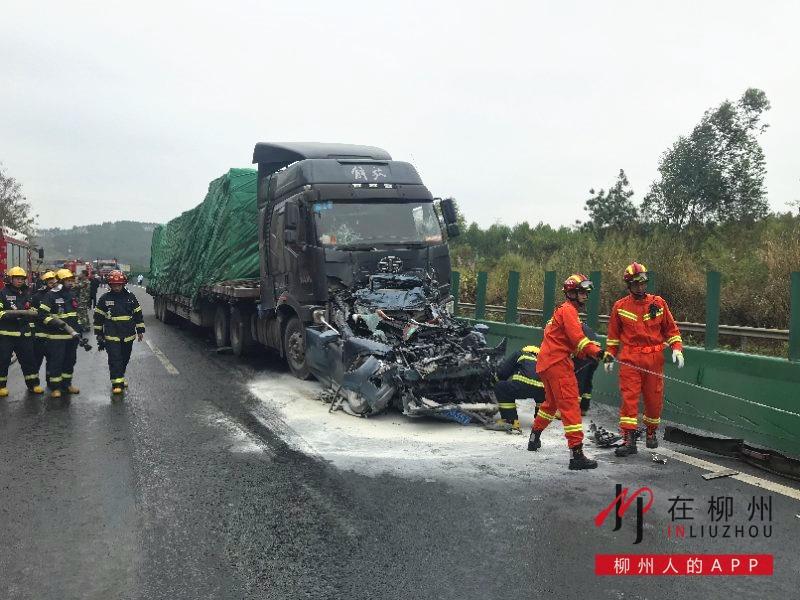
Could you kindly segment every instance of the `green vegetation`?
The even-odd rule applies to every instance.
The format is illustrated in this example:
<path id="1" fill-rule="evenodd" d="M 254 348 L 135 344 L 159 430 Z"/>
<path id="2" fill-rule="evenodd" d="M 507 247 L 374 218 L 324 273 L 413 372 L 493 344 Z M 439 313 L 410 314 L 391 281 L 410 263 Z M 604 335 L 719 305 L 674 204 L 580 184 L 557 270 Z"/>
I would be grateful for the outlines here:
<path id="1" fill-rule="evenodd" d="M 77 226 L 70 229 L 44 229 L 38 231 L 36 241 L 45 251 L 46 261 L 56 258 L 83 258 L 87 260 L 98 258 L 117 258 L 121 263 L 131 264 L 133 270 L 135 266 L 146 269 L 149 262 L 152 233 L 156 224 L 131 221 L 121 221 L 117 222 L 107 222 L 96 225 Z"/>

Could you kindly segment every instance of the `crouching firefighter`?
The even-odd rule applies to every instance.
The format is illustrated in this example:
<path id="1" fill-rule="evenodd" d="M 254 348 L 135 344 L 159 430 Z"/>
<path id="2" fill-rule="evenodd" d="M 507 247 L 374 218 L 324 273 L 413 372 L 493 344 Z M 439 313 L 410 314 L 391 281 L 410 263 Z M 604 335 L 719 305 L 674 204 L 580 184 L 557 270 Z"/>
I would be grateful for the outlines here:
<path id="1" fill-rule="evenodd" d="M 134 338 L 142 341 L 145 330 L 141 308 L 135 295 L 126 289 L 127 278 L 121 271 L 113 270 L 106 278 L 111 289 L 98 300 L 94 316 L 94 329 L 98 344 L 98 350 L 105 349 L 107 353 L 112 391 L 115 395 L 122 394 L 126 385 L 125 373 L 131 355 Z"/>
<path id="2" fill-rule="evenodd" d="M 27 388 L 31 393 L 40 394 L 44 391 L 40 386 L 38 370 L 35 364 L 33 341 L 34 321 L 37 312 L 32 309 L 25 270 L 18 266 L 9 269 L 6 275 L 6 286 L 0 292 L 0 397 L 8 396 L 7 378 L 12 357 L 15 354 L 22 370 Z"/>
<path id="3" fill-rule="evenodd" d="M 496 371 L 499 381 L 495 384 L 494 391 L 497 400 L 501 418 L 492 423 L 485 426 L 486 429 L 498 431 L 517 432 L 522 433 L 516 404 L 516 399 L 524 399 L 533 398 L 538 406 L 545 401 L 545 393 L 544 386 L 536 372 L 536 363 L 540 348 L 534 345 L 529 345 L 505 358 Z"/>
<path id="4" fill-rule="evenodd" d="M 42 322 L 47 328 L 46 364 L 47 384 L 53 398 L 60 398 L 62 393 L 77 394 L 81 391 L 73 385 L 73 374 L 77 356 L 77 348 L 81 341 L 81 330 L 78 320 L 78 301 L 72 290 L 75 278 L 70 269 L 60 269 L 55 272 L 58 283 L 45 296 L 39 304 L 39 313 L 42 318 Z"/>
<path id="5" fill-rule="evenodd" d="M 658 448 L 657 433 L 663 406 L 663 374 L 665 345 L 672 348 L 672 359 L 679 369 L 684 366 L 681 335 L 665 300 L 659 296 L 646 293 L 647 270 L 644 265 L 634 262 L 626 268 L 623 278 L 628 288 L 629 294 L 613 304 L 609 320 L 607 343 L 608 352 L 615 356 L 620 355 L 619 379 L 621 396 L 620 417 L 620 428 L 623 435 L 623 445 L 615 450 L 615 454 L 622 457 L 637 453 L 638 417 L 639 396 L 643 395 L 644 403 L 643 420 L 646 426 L 646 448 Z M 610 373 L 614 363 L 607 363 L 604 368 Z"/>
<path id="6" fill-rule="evenodd" d="M 580 358 L 591 357 L 598 361 L 614 360 L 611 356 L 604 352 L 598 343 L 591 340 L 584 334 L 578 311 L 584 307 L 593 286 L 585 275 L 573 274 L 564 282 L 563 289 L 567 300 L 557 308 L 545 327 L 543 340 L 537 363 L 537 372 L 545 387 L 545 401 L 540 408 L 534 421 L 527 449 L 535 451 L 541 447 L 540 433 L 555 419 L 556 411 L 560 411 L 565 435 L 571 454 L 569 470 L 595 469 L 598 463 L 583 454 L 583 429 L 580 409 L 579 390 L 572 357 Z"/>

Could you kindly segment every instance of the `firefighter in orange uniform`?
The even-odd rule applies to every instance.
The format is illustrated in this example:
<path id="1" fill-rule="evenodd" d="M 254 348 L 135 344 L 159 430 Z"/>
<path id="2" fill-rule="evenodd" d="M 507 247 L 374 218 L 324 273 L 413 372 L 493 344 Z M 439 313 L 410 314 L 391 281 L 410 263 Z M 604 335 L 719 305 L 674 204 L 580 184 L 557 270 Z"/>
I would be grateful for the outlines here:
<path id="1" fill-rule="evenodd" d="M 592 283 L 584 274 L 573 274 L 565 281 L 562 287 L 567 300 L 557 308 L 546 326 L 537 364 L 537 373 L 544 384 L 546 400 L 539 409 L 533 424 L 528 449 L 535 451 L 541 447 L 540 433 L 555 419 L 556 410 L 560 411 L 566 439 L 571 452 L 569 470 L 593 469 L 597 467 L 597 462 L 586 457 L 583 452 L 583 436 L 578 383 L 575 375 L 572 357 L 582 358 L 589 357 L 599 361 L 612 361 L 612 357 L 603 351 L 598 343 L 589 339 L 584 333 L 578 311 L 583 308 L 593 287 Z"/>
<path id="2" fill-rule="evenodd" d="M 615 303 L 611 311 L 608 329 L 607 351 L 620 360 L 619 377 L 621 397 L 620 416 L 620 426 L 623 436 L 623 445 L 614 452 L 618 456 L 626 456 L 637 453 L 638 403 L 641 394 L 644 400 L 643 422 L 646 426 L 646 448 L 658 448 L 657 433 L 663 406 L 663 383 L 664 349 L 667 344 L 672 350 L 672 359 L 679 369 L 684 366 L 681 335 L 665 300 L 659 296 L 646 293 L 647 270 L 644 265 L 634 262 L 625 269 L 624 280 L 630 293 Z M 610 373 L 614 363 L 607 363 L 604 368 Z M 641 371 L 625 363 L 644 369 L 653 373 Z"/>

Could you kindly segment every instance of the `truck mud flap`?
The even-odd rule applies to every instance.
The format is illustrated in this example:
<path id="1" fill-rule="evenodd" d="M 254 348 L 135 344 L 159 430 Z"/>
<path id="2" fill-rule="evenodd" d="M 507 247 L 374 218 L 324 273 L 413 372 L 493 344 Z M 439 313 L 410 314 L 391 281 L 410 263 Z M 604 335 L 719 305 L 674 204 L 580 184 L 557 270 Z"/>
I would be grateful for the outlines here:
<path id="1" fill-rule="evenodd" d="M 800 481 L 800 460 L 784 455 L 772 450 L 754 447 L 745 443 L 743 439 L 729 438 L 720 438 L 709 436 L 703 436 L 684 431 L 676 427 L 666 426 L 664 433 L 665 440 L 723 456 L 736 458 L 763 470 L 785 477 Z"/>

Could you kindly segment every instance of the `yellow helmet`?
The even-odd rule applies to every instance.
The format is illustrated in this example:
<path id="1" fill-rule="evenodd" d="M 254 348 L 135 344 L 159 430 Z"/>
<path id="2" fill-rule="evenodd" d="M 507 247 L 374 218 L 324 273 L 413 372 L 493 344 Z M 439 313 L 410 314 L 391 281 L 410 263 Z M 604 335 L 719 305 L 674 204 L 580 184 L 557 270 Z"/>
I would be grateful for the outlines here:
<path id="1" fill-rule="evenodd" d="M 18 266 L 10 268 L 7 272 L 7 277 L 27 277 L 27 274 L 25 270 Z"/>
<path id="2" fill-rule="evenodd" d="M 63 268 L 56 271 L 55 275 L 59 280 L 63 280 L 71 278 L 74 278 L 74 275 L 69 269 Z"/>
<path id="3" fill-rule="evenodd" d="M 56 274 L 52 271 L 48 271 L 41 275 L 40 279 L 44 281 L 49 280 L 47 279 L 52 279 L 56 278 Z"/>

